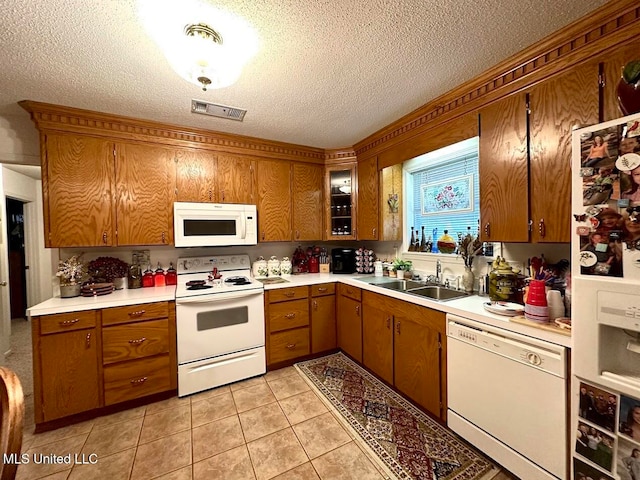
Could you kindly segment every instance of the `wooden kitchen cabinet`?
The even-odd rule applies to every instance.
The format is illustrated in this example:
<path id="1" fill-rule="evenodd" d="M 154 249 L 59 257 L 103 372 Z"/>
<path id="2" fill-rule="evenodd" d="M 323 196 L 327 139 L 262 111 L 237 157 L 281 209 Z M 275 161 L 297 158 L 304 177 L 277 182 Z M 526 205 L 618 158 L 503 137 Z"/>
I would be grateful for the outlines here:
<path id="1" fill-rule="evenodd" d="M 343 284 L 339 282 L 336 300 L 336 311 L 338 347 L 358 362 L 362 363 L 362 331 L 361 298 L 361 289 Z"/>
<path id="2" fill-rule="evenodd" d="M 602 111 L 603 115 L 600 121 L 610 121 L 624 116 L 618 105 L 617 96 L 617 87 L 621 78 L 622 70 L 627 63 L 631 61 L 639 58 L 638 53 L 640 50 L 640 41 L 637 40 L 622 47 L 617 47 L 614 51 L 599 58 L 602 65 L 602 79 L 601 83 L 602 95 Z"/>
<path id="3" fill-rule="evenodd" d="M 317 353 L 332 350 L 337 347 L 336 316 L 336 308 L 335 283 L 325 283 L 311 286 L 310 311 L 311 333 L 311 353 Z"/>
<path id="4" fill-rule="evenodd" d="M 403 237 L 403 171 L 402 164 L 397 164 L 385 168 L 381 170 L 380 179 L 380 188 L 381 192 L 380 201 L 380 233 L 379 240 L 384 241 L 402 241 Z"/>
<path id="5" fill-rule="evenodd" d="M 291 166 L 290 162 L 274 160 L 260 160 L 257 165 L 257 185 L 258 237 L 260 242 L 291 241 L 292 235 L 291 210 L 292 199 L 291 186 Z"/>
<path id="6" fill-rule="evenodd" d="M 388 297 L 365 291 L 362 296 L 362 310 L 363 314 L 362 337 L 362 363 L 388 384 L 393 385 L 394 319 L 394 312 L 388 308 L 391 302 Z"/>
<path id="7" fill-rule="evenodd" d="M 175 149 L 147 144 L 119 143 L 116 147 L 116 183 L 117 187 L 116 208 L 118 223 L 118 245 L 167 245 L 173 243 L 173 203 L 175 199 L 175 161 L 177 153 Z"/>
<path id="8" fill-rule="evenodd" d="M 115 182 L 114 143 L 104 139 L 81 135 L 48 133 L 43 136 L 42 175 L 44 213 L 45 247 L 107 246 L 116 245 L 115 230 L 116 218 L 113 197 Z"/>
<path id="9" fill-rule="evenodd" d="M 355 192 L 356 178 L 356 162 L 334 165 L 325 167 L 325 240 L 355 240 L 357 231 L 357 205 Z"/>
<path id="10" fill-rule="evenodd" d="M 481 241 L 486 241 L 551 243 L 570 242 L 571 170 L 571 140 L 573 127 L 598 123 L 598 78 L 597 65 L 593 62 L 573 69 L 559 77 L 555 77 L 538 84 L 526 93 L 519 93 L 490 105 L 480 111 L 480 141 L 479 152 Z"/>
<path id="11" fill-rule="evenodd" d="M 96 325 L 96 311 L 88 311 L 69 314 L 59 314 L 34 317 L 32 325 L 34 373 L 34 414 L 36 424 L 53 420 L 98 408 L 101 404 L 101 389 L 98 365 L 100 348 Z"/>
<path id="12" fill-rule="evenodd" d="M 239 155 L 233 155 L 220 152 L 217 156 L 217 168 L 216 172 L 219 203 L 255 204 L 255 180 L 256 160 L 250 157 Z"/>
<path id="13" fill-rule="evenodd" d="M 198 202 L 213 203 L 218 201 L 219 194 L 217 190 L 216 165 L 216 157 L 210 152 L 202 150 L 188 149 L 180 149 L 176 151 L 176 201 L 183 202 Z"/>
<path id="14" fill-rule="evenodd" d="M 379 236 L 379 176 L 377 162 L 377 157 L 373 157 L 357 164 L 357 196 L 358 200 L 357 223 L 357 236 L 358 240 L 378 240 Z"/>
<path id="15" fill-rule="evenodd" d="M 289 361 L 308 355 L 310 351 L 309 309 L 308 290 L 307 286 L 295 287 L 270 290 L 265 293 L 265 314 L 267 338 L 267 365 L 271 366 L 282 362 Z"/>
<path id="16" fill-rule="evenodd" d="M 293 184 L 292 200 L 293 222 L 293 241 L 314 241 L 322 239 L 323 225 L 323 177 L 324 173 L 322 165 L 294 162 L 292 166 Z"/>

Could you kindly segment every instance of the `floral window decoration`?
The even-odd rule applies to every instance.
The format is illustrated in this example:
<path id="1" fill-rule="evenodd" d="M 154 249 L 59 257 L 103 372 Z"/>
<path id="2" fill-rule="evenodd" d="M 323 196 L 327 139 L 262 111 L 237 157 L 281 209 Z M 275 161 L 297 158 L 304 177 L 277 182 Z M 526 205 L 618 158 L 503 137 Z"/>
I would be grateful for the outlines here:
<path id="1" fill-rule="evenodd" d="M 421 186 L 421 197 L 422 215 L 457 212 L 467 212 L 473 210 L 473 175 L 466 175 L 439 182 L 425 184 Z"/>

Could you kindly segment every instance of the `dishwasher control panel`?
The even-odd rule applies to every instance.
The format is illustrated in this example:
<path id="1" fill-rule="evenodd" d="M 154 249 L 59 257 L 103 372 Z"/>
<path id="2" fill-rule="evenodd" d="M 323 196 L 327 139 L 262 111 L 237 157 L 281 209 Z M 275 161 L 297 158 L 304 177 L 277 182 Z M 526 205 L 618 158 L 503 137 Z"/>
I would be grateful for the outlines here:
<path id="1" fill-rule="evenodd" d="M 477 347 L 503 357 L 544 371 L 562 378 L 566 377 L 567 368 L 565 348 L 512 332 L 508 332 L 503 330 L 466 319 L 458 318 L 454 320 L 450 318 L 447 325 L 447 335 L 450 341 L 458 341 L 473 345 Z"/>

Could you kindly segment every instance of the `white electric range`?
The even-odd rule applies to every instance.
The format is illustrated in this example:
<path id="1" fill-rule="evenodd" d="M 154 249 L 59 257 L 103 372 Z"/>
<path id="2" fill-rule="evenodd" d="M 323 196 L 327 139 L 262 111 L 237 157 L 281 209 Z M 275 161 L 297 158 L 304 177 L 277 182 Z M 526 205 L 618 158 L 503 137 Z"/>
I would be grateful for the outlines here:
<path id="1" fill-rule="evenodd" d="M 180 397 L 262 374 L 266 372 L 263 284 L 251 278 L 251 267 L 248 255 L 219 255 L 215 256 L 179 258 L 177 267 L 178 277 L 176 292 L 177 351 L 178 361 L 178 393 Z"/>

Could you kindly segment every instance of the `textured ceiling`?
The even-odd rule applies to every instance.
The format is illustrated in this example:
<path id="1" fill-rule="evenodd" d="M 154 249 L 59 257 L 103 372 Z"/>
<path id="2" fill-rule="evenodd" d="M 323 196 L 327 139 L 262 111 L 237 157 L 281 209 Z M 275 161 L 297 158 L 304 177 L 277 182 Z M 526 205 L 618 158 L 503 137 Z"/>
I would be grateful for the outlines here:
<path id="1" fill-rule="evenodd" d="M 254 26 L 260 39 L 260 49 L 245 68 L 239 81 L 230 87 L 205 92 L 174 74 L 156 45 L 139 25 L 136 0 L 3 0 L 0 4 L 0 116 L 25 114 L 15 102 L 26 99 L 322 148 L 348 147 L 443 93 L 604 4 L 605 0 L 308 0 L 208 0 L 212 4 L 243 16 Z M 190 102 L 193 98 L 248 109 L 243 123 L 190 114 Z"/>

